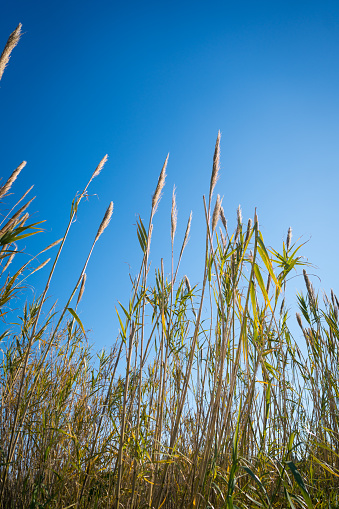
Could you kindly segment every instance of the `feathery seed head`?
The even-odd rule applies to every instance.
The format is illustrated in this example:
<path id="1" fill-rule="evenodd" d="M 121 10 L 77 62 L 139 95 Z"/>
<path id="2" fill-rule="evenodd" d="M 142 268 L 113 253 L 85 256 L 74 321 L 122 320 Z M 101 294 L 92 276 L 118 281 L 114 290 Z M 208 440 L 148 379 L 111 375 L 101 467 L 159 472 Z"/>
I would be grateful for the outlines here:
<path id="1" fill-rule="evenodd" d="M 223 248 L 225 248 L 226 244 L 226 239 L 223 234 L 221 226 L 220 228 L 219 226 L 220 236 Z"/>
<path id="2" fill-rule="evenodd" d="M 12 253 L 9 257 L 3 269 L 1 274 L 4 273 L 11 263 L 12 262 L 15 255 L 17 251 L 17 247 L 16 245 Z"/>
<path id="3" fill-rule="evenodd" d="M 333 291 L 333 289 L 331 289 L 331 297 L 333 305 L 335 305 L 335 295 Z"/>
<path id="4" fill-rule="evenodd" d="M 324 304 L 326 307 L 330 306 L 330 302 L 328 297 L 326 293 L 324 292 L 323 296 L 323 300 Z"/>
<path id="5" fill-rule="evenodd" d="M 3 74 L 6 66 L 7 65 L 12 51 L 16 45 L 17 45 L 21 35 L 21 31 L 22 25 L 23 24 L 19 23 L 18 27 L 13 31 L 9 37 L 4 49 L 0 57 L 0 81 L 1 79 Z"/>
<path id="6" fill-rule="evenodd" d="M 171 219 L 171 239 L 173 245 L 174 239 L 174 238 L 177 226 L 177 209 L 176 202 L 175 185 L 173 189 L 172 200 Z"/>
<path id="7" fill-rule="evenodd" d="M 285 297 L 282 301 L 280 311 L 280 315 L 282 315 L 285 305 Z"/>
<path id="8" fill-rule="evenodd" d="M 29 217 L 29 213 L 26 213 L 22 216 L 21 221 L 21 226 L 23 226 L 28 219 Z"/>
<path id="9" fill-rule="evenodd" d="M 107 161 L 108 157 L 107 153 L 102 160 L 99 163 L 97 167 L 92 176 L 91 180 L 100 174 L 101 171 L 104 165 Z"/>
<path id="10" fill-rule="evenodd" d="M 297 320 L 299 325 L 302 330 L 303 330 L 302 320 L 300 315 L 297 311 L 296 316 Z"/>
<path id="11" fill-rule="evenodd" d="M 226 220 L 223 207 L 221 205 L 220 212 L 220 216 L 221 220 L 227 234 L 227 220 Z"/>
<path id="12" fill-rule="evenodd" d="M 292 233 L 292 229 L 293 228 L 289 227 L 286 241 L 286 250 L 288 251 L 290 247 L 291 243 Z"/>
<path id="13" fill-rule="evenodd" d="M 76 305 L 78 306 L 79 302 L 80 302 L 84 292 L 85 288 L 86 279 L 87 279 L 86 273 L 85 272 L 82 278 L 80 289 Z"/>
<path id="14" fill-rule="evenodd" d="M 46 260 L 35 269 L 32 271 L 30 275 L 31 275 L 41 269 L 46 265 L 48 264 L 51 258 L 49 258 Z"/>
<path id="15" fill-rule="evenodd" d="M 213 165 L 211 178 L 210 187 L 210 196 L 209 194 L 210 199 L 211 199 L 213 192 L 214 189 L 219 176 L 220 164 L 220 140 L 221 134 L 219 129 L 216 142 L 213 160 Z"/>
<path id="16" fill-rule="evenodd" d="M 27 161 L 23 161 L 13 172 L 5 184 L 1 187 L 0 188 L 0 199 L 7 194 L 11 187 L 14 182 L 23 168 L 25 167 Z"/>
<path id="17" fill-rule="evenodd" d="M 245 240 L 245 244 L 247 243 L 252 227 L 252 220 L 253 219 L 249 218 L 247 228 Z"/>
<path id="18" fill-rule="evenodd" d="M 309 297 L 311 303 L 315 303 L 315 297 L 313 287 L 310 281 L 306 271 L 307 270 L 303 269 L 303 274 L 305 282 Z"/>
<path id="19" fill-rule="evenodd" d="M 213 213 L 212 220 L 212 233 L 214 232 L 217 225 L 218 220 L 219 220 L 221 204 L 220 197 L 220 196 L 218 193 Z"/>
<path id="20" fill-rule="evenodd" d="M 59 244 L 60 244 L 60 242 L 64 239 L 62 238 L 60 239 L 59 239 L 55 241 L 49 245 L 42 251 L 41 252 L 41 253 L 45 252 L 50 249 L 54 247 Z"/>
<path id="21" fill-rule="evenodd" d="M 192 216 L 192 210 L 191 212 L 188 221 L 186 229 L 183 243 L 181 251 L 182 253 L 187 244 L 189 236 L 191 226 Z"/>
<path id="22" fill-rule="evenodd" d="M 160 174 L 158 180 L 157 186 L 152 199 L 152 213 L 155 213 L 160 199 L 161 197 L 161 193 L 165 184 L 166 172 L 167 163 L 168 163 L 169 154 L 168 154 Z"/>
<path id="23" fill-rule="evenodd" d="M 191 286 L 188 278 L 185 274 L 184 279 L 185 277 L 185 282 L 187 290 L 187 292 L 191 292 Z"/>
<path id="24" fill-rule="evenodd" d="M 95 240 L 96 243 L 97 241 L 101 235 L 108 225 L 110 221 L 113 211 L 113 202 L 110 202 L 109 206 L 106 211 L 105 215 L 98 230 Z"/>
<path id="25" fill-rule="evenodd" d="M 10 230 L 14 229 L 17 224 L 24 219 L 26 222 L 26 214 L 21 217 L 20 217 L 23 213 L 28 207 L 35 198 L 32 198 L 32 199 L 20 208 L 10 219 L 0 231 L 0 235 L 6 234 L 5 233 Z"/>
<path id="26" fill-rule="evenodd" d="M 267 295 L 269 292 L 271 281 L 271 275 L 269 272 L 268 276 L 266 289 Z"/>
<path id="27" fill-rule="evenodd" d="M 242 224 L 242 212 L 240 204 L 239 205 L 237 211 L 237 218 L 239 226 Z"/>
<path id="28" fill-rule="evenodd" d="M 259 227 L 258 216 L 255 208 L 254 222 L 254 226 L 258 227 L 257 228 L 258 231 L 259 229 Z"/>

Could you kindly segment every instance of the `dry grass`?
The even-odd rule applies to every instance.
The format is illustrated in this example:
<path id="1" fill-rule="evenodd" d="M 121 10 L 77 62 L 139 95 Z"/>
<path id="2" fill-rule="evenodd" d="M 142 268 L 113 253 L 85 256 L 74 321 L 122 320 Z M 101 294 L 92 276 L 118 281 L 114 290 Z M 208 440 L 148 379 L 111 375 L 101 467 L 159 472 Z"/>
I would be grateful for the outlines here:
<path id="1" fill-rule="evenodd" d="M 150 207 L 150 218 L 147 228 L 139 218 L 137 229 L 141 258 L 140 271 L 133 280 L 130 300 L 118 310 L 120 330 L 112 350 L 96 356 L 87 344 L 82 324 L 76 310 L 84 289 L 87 266 L 94 246 L 110 220 L 113 204 L 108 208 L 75 286 L 65 306 L 55 316 L 55 310 L 46 308 L 48 289 L 74 217 L 93 177 L 99 174 L 106 159 L 102 160 L 83 192 L 72 201 L 70 221 L 62 238 L 43 251 L 59 246 L 40 299 L 23 306 L 19 327 L 14 331 L 9 324 L 1 336 L 0 488 L 2 508 L 188 508 L 338 508 L 339 468 L 338 434 L 339 368 L 338 300 L 334 292 L 321 303 L 305 270 L 306 294 L 298 296 L 300 314 L 296 317 L 306 343 L 302 352 L 289 329 L 290 320 L 285 303 L 286 284 L 291 273 L 304 264 L 299 254 L 301 246 L 292 242 L 291 228 L 280 250 L 266 247 L 260 230 L 257 215 L 244 226 L 239 207 L 233 235 L 229 231 L 218 194 L 211 219 L 212 196 L 219 173 L 220 132 L 216 143 L 207 205 L 204 197 L 206 239 L 205 264 L 201 287 L 191 285 L 187 276 L 178 279 L 179 268 L 189 236 L 191 216 L 176 260 L 175 237 L 177 214 L 174 192 L 171 215 L 171 269 L 166 273 L 163 260 L 152 276 L 148 269 L 154 216 L 164 187 L 167 159 L 162 169 Z M 2 222 L 0 262 L 1 266 L 0 307 L 4 324 L 7 310 L 26 277 L 43 267 L 46 262 L 35 268 L 33 259 L 11 273 L 22 239 L 41 231 L 38 223 L 30 224 L 26 204 L 16 211 L 17 205 Z M 16 170 L 2 188 L 4 197 L 18 174 Z M 224 229 L 218 233 L 216 228 L 219 216 Z"/>

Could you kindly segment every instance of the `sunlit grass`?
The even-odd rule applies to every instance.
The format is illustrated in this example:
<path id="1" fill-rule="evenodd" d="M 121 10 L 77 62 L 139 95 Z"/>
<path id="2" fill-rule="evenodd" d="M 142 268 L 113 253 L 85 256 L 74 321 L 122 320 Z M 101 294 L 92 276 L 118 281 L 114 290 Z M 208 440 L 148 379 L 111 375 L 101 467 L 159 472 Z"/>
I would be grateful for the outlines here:
<path id="1" fill-rule="evenodd" d="M 132 279 L 130 299 L 117 310 L 120 327 L 113 350 L 98 355 L 87 344 L 84 324 L 78 317 L 77 308 L 84 289 L 87 267 L 92 251 L 110 220 L 113 210 L 111 202 L 97 232 L 93 232 L 93 243 L 84 266 L 80 268 L 77 282 L 64 308 L 57 311 L 47 299 L 49 286 L 76 213 L 81 214 L 81 202 L 93 178 L 98 176 L 106 160 L 100 162 L 82 193 L 74 198 L 63 238 L 47 247 L 51 257 L 37 266 L 34 258 L 23 266 L 16 265 L 17 254 L 29 236 L 42 231 L 39 223 L 31 223 L 25 194 L 2 221 L 0 228 L 0 309 L 3 326 L 1 337 L 0 505 L 4 508 L 124 507 L 129 508 L 253 508 L 338 508 L 339 469 L 338 432 L 339 373 L 338 366 L 338 299 L 333 292 L 321 302 L 310 281 L 300 254 L 301 244 L 293 244 L 290 229 L 281 248 L 273 249 L 266 245 L 261 233 L 257 214 L 244 225 L 239 207 L 233 233 L 227 224 L 219 195 L 215 197 L 219 168 L 220 138 L 218 133 L 212 164 L 210 187 L 204 200 L 206 247 L 201 256 L 204 263 L 201 286 L 195 285 L 189 275 L 179 278 L 179 268 L 189 236 L 191 215 L 183 239 L 176 239 L 177 211 L 174 191 L 171 212 L 171 270 L 165 273 L 163 261 L 152 273 L 149 266 L 153 221 L 164 189 L 168 157 L 164 164 L 151 202 L 148 225 L 138 220 L 135 242 L 140 245 L 140 270 Z M 42 269 L 48 273 L 45 289 L 39 299 L 22 306 L 18 328 L 11 326 L 6 313 L 20 288 L 22 304 L 25 279 L 34 272 Z M 298 296 L 300 311 L 296 318 L 288 316 L 285 294 L 289 276 L 304 268 L 305 293 Z M 0 190 L 2 202 L 15 188 L 15 181 L 25 164 L 21 164 Z M 298 323 L 306 348 L 300 348 L 290 332 L 291 322 Z M 13 46 L 5 51 L 6 63 L 0 61 L 0 69 L 4 69 Z"/>

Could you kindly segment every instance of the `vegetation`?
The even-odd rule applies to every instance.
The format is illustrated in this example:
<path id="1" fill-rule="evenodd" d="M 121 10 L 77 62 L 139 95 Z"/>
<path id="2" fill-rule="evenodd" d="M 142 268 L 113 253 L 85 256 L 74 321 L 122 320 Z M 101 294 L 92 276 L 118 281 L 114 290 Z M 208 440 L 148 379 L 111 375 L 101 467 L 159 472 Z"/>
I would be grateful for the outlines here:
<path id="1" fill-rule="evenodd" d="M 42 230 L 39 223 L 31 223 L 25 194 L 1 221 L 0 254 L 1 274 L 0 297 L 1 317 L 6 330 L 1 334 L 0 507 L 5 508 L 208 508 L 339 508 L 339 454 L 338 445 L 339 357 L 338 300 L 334 293 L 321 304 L 305 271 L 306 293 L 298 296 L 300 313 L 296 316 L 306 344 L 301 349 L 292 336 L 284 299 L 287 281 L 293 271 L 304 264 L 299 254 L 300 245 L 292 244 L 290 229 L 281 251 L 266 247 L 261 233 L 257 215 L 244 226 L 239 207 L 234 233 L 229 233 L 219 195 L 213 200 L 219 169 L 220 133 L 216 142 L 209 193 L 204 203 L 206 223 L 206 245 L 202 286 L 191 285 L 188 277 L 178 278 L 179 266 L 189 236 L 191 217 L 177 259 L 174 248 L 177 220 L 175 191 L 173 195 L 171 216 L 172 264 L 170 275 L 165 275 L 163 262 L 151 276 L 149 262 L 153 221 L 165 182 L 167 159 L 162 169 L 152 201 L 148 226 L 138 219 L 137 235 L 141 250 L 141 269 L 132 282 L 130 300 L 119 308 L 120 331 L 112 351 L 95 356 L 86 341 L 84 328 L 76 312 L 84 289 L 86 268 L 93 248 L 110 220 L 114 204 L 109 206 L 72 294 L 61 311 L 48 307 L 47 293 L 55 267 L 75 216 L 89 184 L 73 201 L 70 218 L 63 237 L 43 251 L 57 248 L 44 291 L 38 300 L 23 304 L 17 328 L 10 326 L 7 313 L 18 291 L 24 289 L 24 280 L 48 262 L 34 268 L 34 259 L 13 271 L 23 239 Z M 20 25 L 10 38 L 0 59 L 1 75 L 20 34 Z M 0 189 L 0 200 L 6 197 L 23 167 L 23 162 Z M 99 164 L 89 182 L 99 174 L 105 162 L 105 157 Z"/>

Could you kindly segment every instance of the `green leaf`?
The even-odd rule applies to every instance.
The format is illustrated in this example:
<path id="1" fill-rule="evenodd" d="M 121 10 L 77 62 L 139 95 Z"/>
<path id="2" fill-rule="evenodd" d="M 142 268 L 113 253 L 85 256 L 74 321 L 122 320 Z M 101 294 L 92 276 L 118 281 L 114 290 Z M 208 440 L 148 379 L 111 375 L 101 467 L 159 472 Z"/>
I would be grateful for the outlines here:
<path id="1" fill-rule="evenodd" d="M 67 309 L 73 317 L 77 322 L 81 329 L 84 335 L 86 336 L 86 334 L 83 325 L 78 316 L 76 312 L 71 308 L 67 308 Z"/>
<path id="2" fill-rule="evenodd" d="M 309 509 L 314 509 L 314 507 L 309 494 L 306 488 L 303 480 L 293 461 L 290 461 L 286 462 L 287 465 L 290 469 L 292 473 L 294 478 L 298 485 L 301 491 L 305 501 Z"/>
<path id="3" fill-rule="evenodd" d="M 250 282 L 250 294 L 252 306 L 254 319 L 256 323 L 258 322 L 257 309 L 255 292 L 254 283 L 252 279 Z"/>
<path id="4" fill-rule="evenodd" d="M 261 489 L 265 495 L 268 503 L 268 507 L 271 509 L 272 509 L 272 506 L 268 498 L 268 496 L 265 488 L 258 477 L 249 467 L 243 466 L 242 467 L 252 478 L 258 485 Z M 258 494 L 260 498 L 260 499 L 264 505 L 266 505 L 265 501 L 262 497 L 258 491 Z"/>
<path id="5" fill-rule="evenodd" d="M 255 275 L 259 285 L 264 298 L 272 313 L 273 313 L 268 295 L 266 291 L 265 285 L 258 266 L 255 262 L 253 266 Z"/>
<path id="6" fill-rule="evenodd" d="M 125 341 L 126 339 L 126 334 L 124 326 L 121 319 L 118 311 L 117 308 L 115 308 L 117 313 L 120 325 L 122 330 L 123 338 Z"/>
<path id="7" fill-rule="evenodd" d="M 145 253 L 147 246 L 147 235 L 146 230 L 144 226 L 140 216 L 139 215 L 139 219 L 137 221 L 137 234 L 140 245 L 143 252 L 144 253 Z"/>
<path id="8" fill-rule="evenodd" d="M 262 259 L 274 282 L 276 286 L 280 289 L 280 285 L 274 273 L 272 265 L 267 251 L 261 236 L 260 232 L 259 231 L 258 240 L 258 244 L 257 248 Z"/>
<path id="9" fill-rule="evenodd" d="M 285 495 L 290 505 L 291 509 L 296 509 L 292 501 L 289 493 L 284 486 L 284 489 Z"/>

